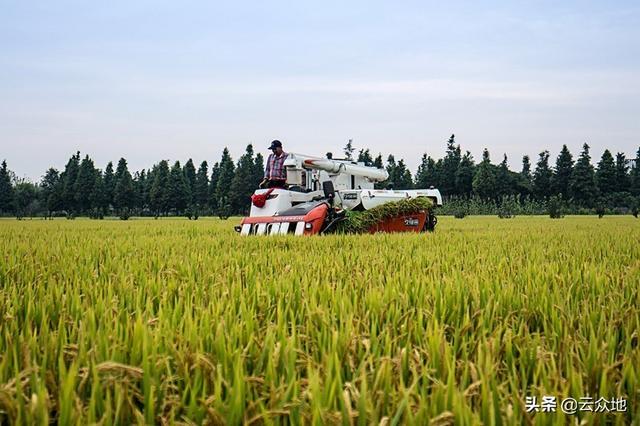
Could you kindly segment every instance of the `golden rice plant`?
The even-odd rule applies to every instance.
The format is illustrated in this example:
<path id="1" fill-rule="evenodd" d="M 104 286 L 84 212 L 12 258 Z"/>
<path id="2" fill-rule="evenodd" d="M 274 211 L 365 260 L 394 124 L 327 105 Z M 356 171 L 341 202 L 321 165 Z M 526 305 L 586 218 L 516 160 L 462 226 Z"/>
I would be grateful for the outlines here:
<path id="1" fill-rule="evenodd" d="M 232 229 L 233 221 L 201 220 L 60 221 L 0 221 L 0 424 L 322 424 L 517 424 L 629 424 L 640 419 L 640 223 L 631 217 L 567 217 L 559 221 L 543 217 L 517 217 L 509 222 L 483 216 L 459 221 L 442 217 L 436 233 L 356 235 L 239 237 Z M 526 413 L 527 396 L 615 397 L 627 400 L 626 413 Z"/>

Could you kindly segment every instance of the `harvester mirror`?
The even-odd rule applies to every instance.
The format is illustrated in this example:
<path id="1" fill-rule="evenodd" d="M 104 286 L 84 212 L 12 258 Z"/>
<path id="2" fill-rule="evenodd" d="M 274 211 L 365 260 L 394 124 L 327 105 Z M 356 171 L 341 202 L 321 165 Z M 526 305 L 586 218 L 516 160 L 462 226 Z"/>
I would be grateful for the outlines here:
<path id="1" fill-rule="evenodd" d="M 322 183 L 324 195 L 327 199 L 333 200 L 335 196 L 335 190 L 333 184 L 333 182 L 329 180 L 330 181 L 325 181 Z"/>

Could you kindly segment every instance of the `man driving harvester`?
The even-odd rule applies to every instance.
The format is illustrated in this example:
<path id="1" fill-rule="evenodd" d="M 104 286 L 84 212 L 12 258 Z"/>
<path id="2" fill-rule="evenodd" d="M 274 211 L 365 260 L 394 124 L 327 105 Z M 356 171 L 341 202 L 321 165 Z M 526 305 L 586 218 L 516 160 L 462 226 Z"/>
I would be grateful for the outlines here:
<path id="1" fill-rule="evenodd" d="M 279 140 L 273 140 L 269 148 L 273 152 L 268 157 L 266 162 L 264 178 L 259 185 L 260 188 L 284 188 L 286 181 L 286 171 L 284 167 L 284 162 L 288 155 L 283 151 L 282 144 Z"/>

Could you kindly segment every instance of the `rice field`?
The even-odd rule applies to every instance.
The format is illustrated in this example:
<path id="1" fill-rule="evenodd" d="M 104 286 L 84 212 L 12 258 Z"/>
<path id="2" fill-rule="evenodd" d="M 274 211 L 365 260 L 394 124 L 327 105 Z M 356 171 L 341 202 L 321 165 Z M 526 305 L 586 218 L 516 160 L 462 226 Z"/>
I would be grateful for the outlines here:
<path id="1" fill-rule="evenodd" d="M 495 217 L 441 218 L 435 234 L 241 238 L 232 230 L 237 221 L 212 219 L 29 221 L 0 220 L 0 424 L 319 424 L 435 424 L 627 424 L 640 422 L 640 219 L 622 217 L 567 217 L 556 221 L 545 217 L 520 217 L 503 221 Z M 625 411 L 563 413 L 559 404 L 564 398 L 625 399 Z M 557 398 L 557 409 L 529 411 L 533 396 L 539 403 L 543 396 Z"/>

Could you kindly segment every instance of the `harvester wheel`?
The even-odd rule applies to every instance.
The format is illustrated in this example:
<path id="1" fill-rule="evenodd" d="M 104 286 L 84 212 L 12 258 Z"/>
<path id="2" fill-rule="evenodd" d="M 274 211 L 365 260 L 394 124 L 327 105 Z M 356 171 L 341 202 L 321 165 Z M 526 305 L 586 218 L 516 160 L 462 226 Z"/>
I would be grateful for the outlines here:
<path id="1" fill-rule="evenodd" d="M 430 211 L 425 222 L 424 230 L 427 232 L 432 232 L 434 231 L 438 221 L 436 216 L 431 212 Z"/>

